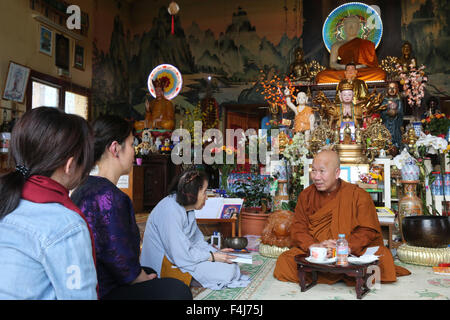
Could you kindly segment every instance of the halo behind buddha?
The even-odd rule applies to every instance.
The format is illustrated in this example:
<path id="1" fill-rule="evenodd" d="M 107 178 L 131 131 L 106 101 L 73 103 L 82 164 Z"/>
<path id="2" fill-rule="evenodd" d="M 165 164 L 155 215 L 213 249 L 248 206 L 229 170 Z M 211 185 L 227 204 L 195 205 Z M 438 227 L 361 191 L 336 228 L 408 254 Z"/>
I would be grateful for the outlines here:
<path id="1" fill-rule="evenodd" d="M 328 51 L 330 52 L 332 46 L 336 41 L 345 39 L 345 34 L 343 30 L 344 20 L 349 17 L 352 16 L 358 17 L 360 21 L 360 29 L 357 37 L 371 41 L 375 44 L 375 48 L 378 47 L 382 37 L 383 29 L 381 18 L 377 11 L 372 7 L 363 3 L 357 2 L 350 2 L 352 3 L 347 3 L 336 8 L 328 15 L 323 26 L 322 33 L 324 43 Z"/>

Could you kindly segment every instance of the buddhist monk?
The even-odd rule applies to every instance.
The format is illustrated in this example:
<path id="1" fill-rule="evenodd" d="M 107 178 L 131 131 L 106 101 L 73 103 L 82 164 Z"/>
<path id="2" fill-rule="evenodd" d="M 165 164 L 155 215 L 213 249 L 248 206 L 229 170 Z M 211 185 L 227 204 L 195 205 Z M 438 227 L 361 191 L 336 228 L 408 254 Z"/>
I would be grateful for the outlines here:
<path id="1" fill-rule="evenodd" d="M 279 256 L 274 272 L 274 277 L 281 281 L 294 282 L 299 282 L 296 262 L 294 260 L 295 256 L 301 254 L 309 254 L 309 247 L 319 245 L 328 248 L 328 254 L 330 258 L 339 234 L 344 233 L 349 244 L 349 249 L 352 254 L 358 256 L 362 255 L 368 247 L 380 247 L 375 254 L 380 256 L 379 261 L 382 282 L 395 282 L 397 276 L 411 274 L 408 270 L 395 265 L 390 250 L 383 245 L 383 239 L 375 207 L 373 201 L 368 193 L 354 184 L 347 183 L 339 178 L 340 172 L 340 163 L 338 154 L 334 151 L 326 150 L 318 153 L 313 161 L 311 175 L 313 184 L 304 190 L 299 195 L 294 217 L 291 227 L 291 235 L 293 247 Z M 348 285 L 354 285 L 354 278 L 350 278 L 342 274 L 318 273 L 318 283 L 333 284 L 343 279 Z"/>

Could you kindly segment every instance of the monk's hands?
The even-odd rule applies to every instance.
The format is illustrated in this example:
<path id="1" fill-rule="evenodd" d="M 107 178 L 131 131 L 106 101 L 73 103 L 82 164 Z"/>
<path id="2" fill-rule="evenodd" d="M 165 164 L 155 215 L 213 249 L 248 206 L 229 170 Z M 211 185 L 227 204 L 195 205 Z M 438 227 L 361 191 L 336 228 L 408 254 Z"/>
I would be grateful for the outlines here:
<path id="1" fill-rule="evenodd" d="M 333 256 L 333 251 L 336 247 L 336 240 L 330 239 L 322 242 L 321 245 L 326 248 L 327 248 L 327 258 L 332 258 Z"/>

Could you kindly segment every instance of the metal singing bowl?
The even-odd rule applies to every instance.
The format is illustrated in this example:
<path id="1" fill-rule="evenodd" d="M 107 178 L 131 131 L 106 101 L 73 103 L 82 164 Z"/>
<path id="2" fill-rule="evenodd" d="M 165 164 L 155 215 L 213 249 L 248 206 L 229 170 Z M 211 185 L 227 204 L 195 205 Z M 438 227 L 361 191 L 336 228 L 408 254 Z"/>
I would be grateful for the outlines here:
<path id="1" fill-rule="evenodd" d="M 245 237 L 232 237 L 230 238 L 225 238 L 224 241 L 225 247 L 232 248 L 238 250 L 244 249 L 247 245 L 248 243 L 248 239 Z"/>

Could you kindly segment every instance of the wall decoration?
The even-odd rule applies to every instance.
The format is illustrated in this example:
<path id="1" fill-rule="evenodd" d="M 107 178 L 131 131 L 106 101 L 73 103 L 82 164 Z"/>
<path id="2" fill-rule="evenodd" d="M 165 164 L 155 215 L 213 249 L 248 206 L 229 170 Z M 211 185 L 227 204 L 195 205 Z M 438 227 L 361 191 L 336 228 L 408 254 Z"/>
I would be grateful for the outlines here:
<path id="1" fill-rule="evenodd" d="M 84 70 L 85 66 L 85 49 L 83 46 L 76 44 L 74 44 L 74 52 L 73 57 L 74 55 L 73 62 L 73 67 L 78 68 L 76 69 Z"/>
<path id="2" fill-rule="evenodd" d="M 67 70 L 69 70 L 70 58 L 70 45 L 69 38 L 67 38 L 61 34 L 56 34 L 55 47 L 55 65 L 60 68 Z"/>
<path id="3" fill-rule="evenodd" d="M 39 52 L 52 56 L 53 52 L 53 31 L 42 25 L 40 25 L 39 32 L 40 30 L 39 45 Z"/>
<path id="4" fill-rule="evenodd" d="M 21 103 L 23 103 L 27 86 L 30 73 L 30 69 L 14 62 L 10 61 L 9 66 L 7 77 L 4 89 L 3 99 L 8 100 L 15 101 Z"/>

